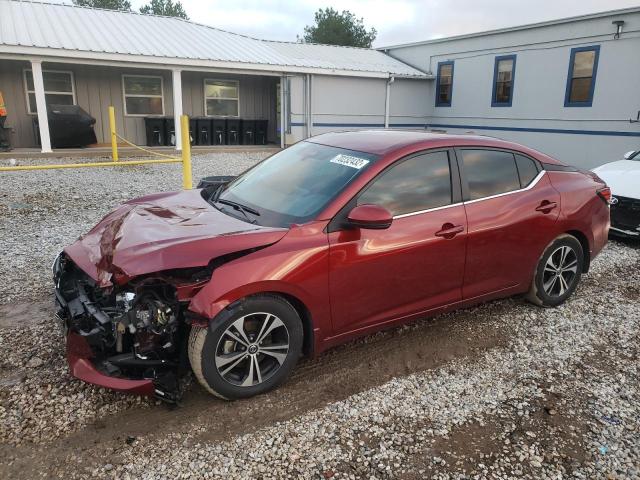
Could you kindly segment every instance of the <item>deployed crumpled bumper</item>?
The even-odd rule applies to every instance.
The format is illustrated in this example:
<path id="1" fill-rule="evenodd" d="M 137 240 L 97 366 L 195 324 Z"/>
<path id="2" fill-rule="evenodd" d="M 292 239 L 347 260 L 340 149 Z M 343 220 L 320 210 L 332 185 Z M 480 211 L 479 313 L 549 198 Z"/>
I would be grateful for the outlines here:
<path id="1" fill-rule="evenodd" d="M 83 336 L 68 331 L 66 338 L 66 354 L 70 372 L 74 377 L 91 384 L 123 392 L 135 394 L 152 396 L 156 394 L 155 387 L 152 380 L 134 380 L 110 376 L 98 371 L 91 361 L 93 354 L 89 345 Z"/>
<path id="2" fill-rule="evenodd" d="M 155 396 L 166 401 L 172 402 L 177 400 L 174 390 L 162 382 L 160 378 L 135 377 L 131 378 L 112 368 L 108 368 L 110 359 L 101 348 L 105 331 L 113 328 L 111 320 L 104 312 L 89 299 L 82 287 L 70 297 L 68 290 L 65 299 L 59 279 L 63 269 L 61 265 L 61 255 L 54 260 L 53 269 L 55 288 L 56 319 L 64 334 L 66 342 L 66 355 L 71 375 L 83 381 L 99 386 L 119 391 L 133 394 Z"/>

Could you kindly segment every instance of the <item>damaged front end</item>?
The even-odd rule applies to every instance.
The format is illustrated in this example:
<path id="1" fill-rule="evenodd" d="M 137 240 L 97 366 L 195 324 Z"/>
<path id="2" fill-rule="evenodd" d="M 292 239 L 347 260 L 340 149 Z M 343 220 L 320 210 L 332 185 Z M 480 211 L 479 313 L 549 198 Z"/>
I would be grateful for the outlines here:
<path id="1" fill-rule="evenodd" d="M 53 270 L 58 316 L 66 333 L 67 341 L 67 356 L 72 374 L 84 381 L 117 390 L 155 396 L 165 401 L 176 402 L 181 396 L 186 375 L 190 371 L 186 344 L 191 321 L 187 312 L 188 302 L 179 299 L 184 289 L 204 284 L 212 273 L 206 268 L 180 272 L 182 279 L 171 275 L 149 276 L 132 280 L 124 285 L 100 286 L 62 252 L 54 263 Z"/>

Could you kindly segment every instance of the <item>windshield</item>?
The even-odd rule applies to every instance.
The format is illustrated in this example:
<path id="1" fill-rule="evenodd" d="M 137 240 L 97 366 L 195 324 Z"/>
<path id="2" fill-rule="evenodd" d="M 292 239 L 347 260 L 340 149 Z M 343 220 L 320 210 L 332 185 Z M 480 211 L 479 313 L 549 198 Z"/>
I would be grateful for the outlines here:
<path id="1" fill-rule="evenodd" d="M 311 220 L 355 178 L 365 170 L 377 159 L 376 155 L 303 141 L 277 153 L 243 174 L 227 186 L 218 197 L 215 205 L 226 213 L 241 217 L 258 224 L 269 226 L 288 227 L 293 223 L 304 223 Z"/>

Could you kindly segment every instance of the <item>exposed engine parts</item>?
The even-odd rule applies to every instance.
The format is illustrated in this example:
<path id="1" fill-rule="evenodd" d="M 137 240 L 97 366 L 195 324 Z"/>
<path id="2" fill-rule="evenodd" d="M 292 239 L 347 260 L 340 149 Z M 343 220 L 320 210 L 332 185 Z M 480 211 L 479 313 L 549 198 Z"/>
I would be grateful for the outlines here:
<path id="1" fill-rule="evenodd" d="M 103 288 L 96 285 L 94 281 L 68 259 L 63 257 L 56 260 L 54 267 L 54 278 L 59 309 L 58 315 L 62 320 L 66 329 L 83 337 L 93 352 L 92 361 L 97 369 L 107 375 L 131 379 L 153 379 L 156 396 L 166 401 L 175 402 L 180 398 L 182 380 L 189 370 L 188 361 L 183 353 L 188 330 L 183 313 L 184 307 L 178 300 L 175 287 L 162 278 L 148 278 L 132 282 L 121 289 L 117 287 Z"/>

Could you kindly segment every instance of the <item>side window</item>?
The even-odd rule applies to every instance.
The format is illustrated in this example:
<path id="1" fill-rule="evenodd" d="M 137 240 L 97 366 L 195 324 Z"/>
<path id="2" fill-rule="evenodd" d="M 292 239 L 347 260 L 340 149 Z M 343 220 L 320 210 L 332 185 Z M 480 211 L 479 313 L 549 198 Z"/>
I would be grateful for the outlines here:
<path id="1" fill-rule="evenodd" d="M 45 102 L 47 106 L 54 104 L 69 105 L 76 105 L 76 100 L 73 73 L 62 71 L 49 71 L 45 70 L 43 73 L 43 79 L 45 95 Z M 25 70 L 24 72 L 27 96 L 27 107 L 29 115 L 37 113 L 33 75 L 31 70 Z"/>
<path id="2" fill-rule="evenodd" d="M 565 97 L 565 107 L 588 107 L 592 106 L 598 62 L 600 47 L 596 46 L 573 48 L 571 51 L 569 69 Z"/>
<path id="3" fill-rule="evenodd" d="M 516 61 L 516 55 L 510 55 L 506 56 L 499 56 L 495 58 L 493 91 L 492 100 L 492 107 L 498 107 L 502 106 L 509 107 L 512 105 L 514 86 L 514 81 Z"/>
<path id="4" fill-rule="evenodd" d="M 480 199 L 486 197 L 520 189 L 520 182 L 513 153 L 491 150 L 471 150 L 463 149 L 462 153 L 464 169 L 464 173 L 467 178 L 470 196 L 470 200 Z"/>
<path id="5" fill-rule="evenodd" d="M 163 115 L 164 111 L 163 88 L 163 80 L 161 76 L 122 75 L 123 84 L 125 115 L 132 116 Z"/>
<path id="6" fill-rule="evenodd" d="M 452 103 L 452 95 L 453 83 L 454 65 L 454 61 L 438 62 L 436 85 L 436 106 L 446 106 L 450 107 Z"/>
<path id="7" fill-rule="evenodd" d="M 394 216 L 421 211 L 450 204 L 452 200 L 451 176 L 448 153 L 445 151 L 422 154 L 401 162 L 382 173 L 374 181 L 358 198 L 357 204 L 376 204 L 387 208 Z"/>
<path id="8" fill-rule="evenodd" d="M 539 172 L 537 164 L 529 158 L 521 155 L 516 154 L 515 156 L 520 182 L 521 187 L 523 188 L 529 185 L 538 174 Z"/>

